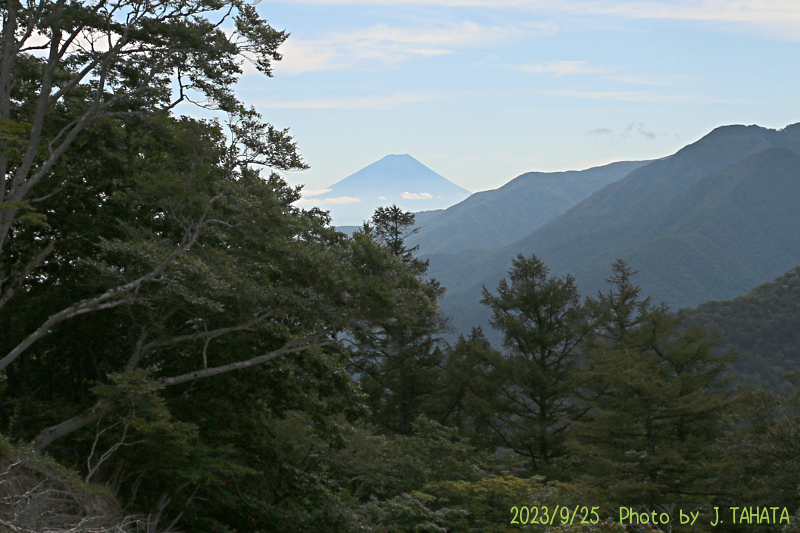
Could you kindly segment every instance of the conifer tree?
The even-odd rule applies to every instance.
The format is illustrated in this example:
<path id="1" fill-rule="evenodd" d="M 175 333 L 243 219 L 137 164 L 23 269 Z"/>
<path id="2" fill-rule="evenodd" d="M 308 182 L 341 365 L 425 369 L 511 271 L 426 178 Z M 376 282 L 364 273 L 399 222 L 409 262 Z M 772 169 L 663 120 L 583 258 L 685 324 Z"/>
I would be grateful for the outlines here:
<path id="1" fill-rule="evenodd" d="M 420 270 L 420 274 L 424 274 L 427 270 L 428 262 L 417 259 L 414 254 L 419 247 L 418 245 L 410 248 L 406 246 L 406 239 L 420 230 L 414 227 L 415 215 L 411 212 L 405 212 L 395 204 L 388 207 L 378 207 L 372 217 L 371 223 L 380 241 L 390 248 L 393 254 L 409 265 L 416 265 Z"/>
<path id="2" fill-rule="evenodd" d="M 422 413 L 436 419 L 441 419 L 441 406 L 434 398 L 443 392 L 442 368 L 444 356 L 440 334 L 446 330 L 446 320 L 437 304 L 444 291 L 437 281 L 424 278 L 429 263 L 413 256 L 415 248 L 406 247 L 405 240 L 413 231 L 414 214 L 392 206 L 377 209 L 370 224 L 365 224 L 361 234 L 372 237 L 389 251 L 393 261 L 385 261 L 384 268 L 393 269 L 398 293 L 407 298 L 375 301 L 376 319 L 354 331 L 356 349 L 353 359 L 353 370 L 361 376 L 360 383 L 366 393 L 376 421 L 383 429 L 393 433 L 410 434 L 413 420 Z"/>
<path id="3" fill-rule="evenodd" d="M 613 287 L 590 302 L 596 334 L 587 350 L 591 367 L 586 373 L 585 392 L 591 397 L 589 414 L 577 424 L 577 435 L 573 446 L 582 459 L 581 469 L 590 482 L 606 490 L 611 501 L 626 505 L 655 505 L 682 501 L 703 502 L 718 489 L 714 486 L 715 473 L 719 466 L 714 451 L 715 440 L 720 435 L 722 416 L 730 401 L 729 395 L 721 378 L 730 360 L 729 356 L 716 354 L 714 350 L 716 339 L 699 326 L 685 325 L 681 315 L 671 313 L 665 305 L 653 306 L 648 299 L 639 299 L 640 289 L 630 281 L 635 272 L 622 260 L 613 264 L 613 275 L 607 280 Z"/>
<path id="4" fill-rule="evenodd" d="M 500 353 L 494 348 L 486 337 L 481 327 L 474 327 L 468 336 L 460 335 L 454 345 L 447 347 L 444 374 L 446 386 L 442 404 L 442 420 L 444 424 L 457 428 L 462 435 L 467 437 L 482 448 L 492 448 L 493 444 L 492 420 L 494 416 L 494 400 L 498 391 L 500 375 L 492 364 L 500 358 Z"/>
<path id="5" fill-rule="evenodd" d="M 513 261 L 508 280 L 501 280 L 495 296 L 484 287 L 482 303 L 490 307 L 493 313 L 492 326 L 503 333 L 503 344 L 508 352 L 495 358 L 492 364 L 498 388 L 493 403 L 492 427 L 499 443 L 531 459 L 535 470 L 541 470 L 556 457 L 563 454 L 564 435 L 571 422 L 580 416 L 581 411 L 575 401 L 576 377 L 581 358 L 580 347 L 589 332 L 587 314 L 572 276 L 548 277 L 549 270 L 535 254 L 527 257 L 520 254 Z"/>

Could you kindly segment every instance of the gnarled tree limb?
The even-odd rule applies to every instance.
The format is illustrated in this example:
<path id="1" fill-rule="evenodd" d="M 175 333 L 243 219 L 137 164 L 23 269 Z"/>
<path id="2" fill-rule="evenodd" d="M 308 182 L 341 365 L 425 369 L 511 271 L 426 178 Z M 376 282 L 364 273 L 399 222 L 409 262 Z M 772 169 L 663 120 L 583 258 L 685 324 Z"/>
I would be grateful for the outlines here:
<path id="1" fill-rule="evenodd" d="M 337 342 L 331 339 L 317 342 L 310 342 L 323 336 L 319 333 L 302 337 L 288 342 L 278 349 L 250 359 L 216 367 L 208 368 L 176 376 L 158 378 L 156 382 L 165 386 L 170 386 L 250 367 L 266 362 L 282 355 L 304 351 L 331 345 Z M 96 421 L 113 408 L 113 404 L 107 400 L 101 399 L 91 408 L 85 412 L 71 419 L 46 429 L 39 434 L 29 445 L 39 453 L 54 441 Z"/>

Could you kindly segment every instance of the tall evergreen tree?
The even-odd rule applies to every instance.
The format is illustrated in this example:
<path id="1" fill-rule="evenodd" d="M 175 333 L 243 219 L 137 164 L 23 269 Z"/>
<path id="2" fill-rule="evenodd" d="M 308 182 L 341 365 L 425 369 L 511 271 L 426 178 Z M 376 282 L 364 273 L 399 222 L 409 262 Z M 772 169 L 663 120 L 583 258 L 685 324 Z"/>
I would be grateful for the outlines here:
<path id="1" fill-rule="evenodd" d="M 454 345 L 448 347 L 446 354 L 446 363 L 444 369 L 446 389 L 443 399 L 442 423 L 458 428 L 461 434 L 470 438 L 473 442 L 486 448 L 491 448 L 494 441 L 491 422 L 494 414 L 493 400 L 497 393 L 499 376 L 493 365 L 500 357 L 499 353 L 491 344 L 480 327 L 475 327 L 468 336 L 460 335 Z"/>
<path id="2" fill-rule="evenodd" d="M 622 260 L 613 263 L 612 289 L 590 301 L 596 334 L 588 348 L 590 366 L 584 384 L 587 395 L 592 397 L 590 414 L 579 422 L 574 449 L 582 459 L 581 470 L 592 483 L 607 491 L 609 498 L 619 504 L 650 506 L 681 501 L 702 502 L 718 489 L 714 486 L 715 473 L 719 466 L 713 443 L 720 436 L 722 416 L 731 399 L 721 378 L 730 360 L 729 356 L 716 354 L 714 350 L 716 339 L 699 326 L 685 326 L 682 316 L 671 313 L 665 305 L 653 306 L 648 299 L 639 299 L 640 289 L 632 283 L 633 270 Z"/>
<path id="3" fill-rule="evenodd" d="M 418 245 L 410 248 L 406 246 L 406 239 L 420 230 L 415 226 L 415 213 L 404 211 L 394 204 L 388 207 L 378 207 L 372 217 L 370 223 L 381 242 L 388 246 L 392 253 L 405 263 L 417 269 L 421 275 L 427 271 L 428 261 L 423 261 L 415 257 L 414 253 L 419 247 Z"/>
<path id="4" fill-rule="evenodd" d="M 590 331 L 585 310 L 573 277 L 548 277 L 549 270 L 535 254 L 527 257 L 520 254 L 513 260 L 509 278 L 500 281 L 495 296 L 484 287 L 482 303 L 490 307 L 493 313 L 492 326 L 502 332 L 506 353 L 495 358 L 492 363 L 498 388 L 493 402 L 494 414 L 492 427 L 500 443 L 531 459 L 535 470 L 542 470 L 555 458 L 563 454 L 564 432 L 582 412 L 575 402 L 576 376 L 581 358 L 580 346 Z"/>
<path id="5" fill-rule="evenodd" d="M 408 297 L 391 300 L 376 301 L 375 309 L 391 310 L 390 314 L 376 312 L 376 320 L 367 323 L 355 333 L 354 371 L 361 375 L 361 384 L 367 395 L 377 423 L 390 432 L 409 434 L 413 421 L 419 414 L 426 414 L 435 419 L 441 419 L 441 405 L 433 399 L 443 391 L 442 368 L 444 357 L 440 335 L 446 328 L 446 321 L 436 301 L 443 295 L 443 289 L 437 281 L 424 279 L 428 264 L 413 256 L 414 249 L 406 246 L 405 239 L 412 231 L 415 216 L 392 205 L 391 208 L 377 208 L 371 224 L 365 224 L 363 235 L 372 236 L 388 250 L 393 261 L 385 261 L 385 268 L 394 269 L 397 288 Z"/>

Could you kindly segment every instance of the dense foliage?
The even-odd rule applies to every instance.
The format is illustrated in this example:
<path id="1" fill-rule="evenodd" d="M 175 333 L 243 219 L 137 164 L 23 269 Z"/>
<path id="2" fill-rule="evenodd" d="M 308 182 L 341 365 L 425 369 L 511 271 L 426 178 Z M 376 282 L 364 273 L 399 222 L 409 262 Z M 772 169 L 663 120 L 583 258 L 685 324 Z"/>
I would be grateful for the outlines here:
<path id="1" fill-rule="evenodd" d="M 734 397 L 724 380 L 729 358 L 706 331 L 642 297 L 627 263 L 614 262 L 607 292 L 583 299 L 572 276 L 554 277 L 540 257 L 520 255 L 495 291 L 484 288 L 483 299 L 505 344 L 494 348 L 479 327 L 450 346 L 441 339 L 448 323 L 437 303 L 444 291 L 407 243 L 415 218 L 394 206 L 378 210 L 370 223 L 349 237 L 333 230 L 327 213 L 293 207 L 300 194 L 277 173 L 305 167 L 289 134 L 266 124 L 232 96 L 232 86 L 246 57 L 267 74 L 285 34 L 269 27 L 250 5 L 239 1 L 19 3 L 3 3 L 2 65 L 0 71 L 0 164 L 3 178 L 0 216 L 0 526 L 13 531 L 110 531 L 283 532 L 401 532 L 624 531 L 619 507 L 675 513 L 676 504 L 703 514 L 693 531 L 709 531 L 713 505 L 779 505 L 798 518 L 798 393 L 783 397 L 757 390 Z M 194 90 L 229 115 L 226 123 L 175 116 L 170 109 Z M 50 41 L 44 49 L 26 44 L 33 34 Z M 220 26 L 230 14 L 235 32 Z M 782 523 L 766 525 L 761 530 L 781 531 Z M 111 47 L 91 46 L 103 36 Z"/>

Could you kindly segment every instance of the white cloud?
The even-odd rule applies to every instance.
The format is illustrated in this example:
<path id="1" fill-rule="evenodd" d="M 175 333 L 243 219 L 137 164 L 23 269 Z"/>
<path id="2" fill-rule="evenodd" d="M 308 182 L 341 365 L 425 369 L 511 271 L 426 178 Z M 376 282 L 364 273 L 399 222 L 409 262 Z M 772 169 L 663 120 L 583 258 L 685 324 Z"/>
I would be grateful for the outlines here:
<path id="1" fill-rule="evenodd" d="M 337 205 L 357 203 L 362 202 L 361 198 L 345 196 L 341 196 L 343 197 L 327 198 L 324 199 L 304 198 L 294 203 L 300 205 Z"/>
<path id="2" fill-rule="evenodd" d="M 333 48 L 320 43 L 300 41 L 290 37 L 279 49 L 284 58 L 274 66 L 276 71 L 290 74 L 337 69 L 346 66 Z"/>
<path id="3" fill-rule="evenodd" d="M 651 86 L 670 85 L 688 81 L 691 78 L 687 76 L 679 76 L 675 75 L 665 76 L 661 75 L 657 76 L 644 76 L 632 74 L 615 74 L 613 75 L 603 76 L 604 79 L 612 81 L 638 85 L 647 85 Z"/>
<path id="4" fill-rule="evenodd" d="M 344 110 L 361 109 L 383 109 L 391 106 L 414 102 L 429 100 L 433 99 L 433 96 L 414 93 L 403 92 L 388 96 L 375 96 L 355 97 L 335 99 L 271 102 L 257 102 L 256 107 L 271 108 L 312 109 L 340 109 Z"/>
<path id="5" fill-rule="evenodd" d="M 596 65 L 592 65 L 582 60 L 564 60 L 552 62 L 517 65 L 510 67 L 516 70 L 523 72 L 535 74 L 550 74 L 557 78 L 576 75 L 598 75 L 605 80 L 627 84 L 655 86 L 668 85 L 684 82 L 691 79 L 687 76 L 669 75 L 645 76 L 618 72 L 620 68 Z"/>
<path id="6" fill-rule="evenodd" d="M 781 22 L 789 20 L 800 23 L 800 5 L 794 0 L 709 0 L 651 1 L 598 1 L 590 2 L 583 7 L 593 12 L 619 15 L 633 18 L 723 21 L 750 22 Z M 563 3 L 571 9 L 580 8 L 574 0 Z"/>
<path id="7" fill-rule="evenodd" d="M 605 12 L 622 14 L 639 18 L 670 18 L 728 20 L 775 20 L 781 17 L 800 15 L 800 7 L 795 0 L 609 0 L 282 0 L 285 2 L 324 5 L 431 5 L 446 7 L 486 7 L 525 8 L 537 10 L 578 10 L 589 13 Z"/>
<path id="8" fill-rule="evenodd" d="M 326 193 L 331 191 L 331 189 L 327 188 L 326 189 L 310 190 L 302 190 L 301 193 L 303 197 L 305 197 L 318 196 Z"/>
<path id="9" fill-rule="evenodd" d="M 418 194 L 418 193 L 403 192 L 401 196 L 403 199 L 410 200 L 426 200 L 433 199 L 433 195 L 431 193 L 423 192 Z"/>
<path id="10" fill-rule="evenodd" d="M 745 27 L 756 27 L 768 31 L 767 36 L 798 40 L 797 31 L 800 27 L 800 3 L 795 0 L 643 0 L 633 1 L 603 0 L 588 2 L 581 2 L 574 0 L 567 0 L 562 3 L 562 8 L 576 12 L 590 13 L 637 19 L 666 19 L 740 24 Z"/>
<path id="11" fill-rule="evenodd" d="M 323 34 L 313 39 L 290 38 L 280 47 L 285 59 L 275 66 L 276 71 L 292 74 L 352 67 L 370 61 L 392 64 L 415 57 L 426 57 L 451 53 L 459 48 L 491 45 L 524 33 L 524 29 L 505 26 L 487 26 L 467 20 L 460 22 L 452 22 L 433 27 L 405 27 L 391 26 L 381 23 L 368 27 L 345 32 Z M 532 28 L 544 31 L 553 31 L 549 26 L 538 24 Z"/>
<path id="12" fill-rule="evenodd" d="M 384 201 L 390 199 L 388 198 L 387 197 L 382 195 L 383 196 L 379 196 L 378 200 Z"/>
<path id="13" fill-rule="evenodd" d="M 520 65 L 513 68 L 521 71 L 538 74 L 552 74 L 557 77 L 562 77 L 568 75 L 579 75 L 605 73 L 609 71 L 606 67 L 593 66 L 589 65 L 584 61 L 577 61 L 566 60 L 554 62 L 525 65 Z"/>
<path id="14" fill-rule="evenodd" d="M 531 4 L 530 0 L 440 0 L 282 0 L 286 3 L 299 3 L 317 5 L 420 5 L 432 5 L 449 7 L 464 6 L 515 6 Z"/>
<path id="15" fill-rule="evenodd" d="M 614 100 L 637 101 L 650 101 L 658 98 L 654 93 L 637 91 L 630 91 L 626 92 L 620 91 L 583 91 L 566 89 L 551 91 L 541 91 L 542 94 L 553 96 L 575 97 L 579 98 L 597 100 Z"/>

